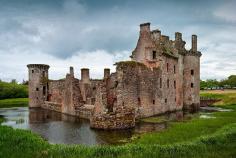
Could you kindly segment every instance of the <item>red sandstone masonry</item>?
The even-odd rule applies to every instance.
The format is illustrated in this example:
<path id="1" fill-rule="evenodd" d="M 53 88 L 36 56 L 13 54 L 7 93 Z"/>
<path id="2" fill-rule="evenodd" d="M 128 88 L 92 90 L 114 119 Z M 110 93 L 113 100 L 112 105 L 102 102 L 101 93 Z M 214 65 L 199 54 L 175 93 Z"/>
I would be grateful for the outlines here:
<path id="1" fill-rule="evenodd" d="M 140 30 L 138 42 L 136 47 L 132 53 L 131 57 L 132 61 L 126 61 L 117 63 L 116 72 L 111 74 L 109 69 L 104 69 L 104 77 L 100 80 L 92 80 L 89 76 L 89 69 L 85 68 L 81 68 L 81 80 L 74 78 L 74 68 L 70 66 L 70 73 L 66 75 L 65 79 L 54 81 L 48 79 L 48 72 L 49 66 L 42 64 L 32 64 L 28 65 L 29 75 L 29 91 L 30 107 L 41 107 L 52 110 L 83 118 L 90 119 L 91 127 L 102 129 L 120 129 L 131 128 L 135 126 L 135 119 L 147 117 L 166 112 L 180 110 L 184 108 L 189 109 L 198 108 L 200 101 L 199 93 L 200 89 L 200 62 L 201 52 L 197 51 L 197 35 L 192 35 L 192 49 L 186 50 L 185 46 L 186 42 L 182 38 L 182 34 L 178 32 L 175 33 L 175 40 L 170 40 L 168 36 L 162 35 L 160 30 L 156 29 L 151 31 L 150 27 L 150 23 L 145 23 L 140 25 Z"/>

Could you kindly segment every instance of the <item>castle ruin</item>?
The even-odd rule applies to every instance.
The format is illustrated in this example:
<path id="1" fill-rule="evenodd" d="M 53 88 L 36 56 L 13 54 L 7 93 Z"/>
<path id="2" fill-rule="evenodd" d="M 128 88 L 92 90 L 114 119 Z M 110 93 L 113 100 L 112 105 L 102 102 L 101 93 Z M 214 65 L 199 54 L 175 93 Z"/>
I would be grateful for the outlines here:
<path id="1" fill-rule="evenodd" d="M 89 125 L 93 128 L 104 129 L 120 129 L 131 128 L 135 126 L 135 120 L 142 118 L 173 111 L 185 109 L 198 109 L 200 104 L 200 99 L 199 95 L 200 87 L 200 61 L 201 53 L 197 49 L 197 36 L 192 34 L 192 49 L 186 50 L 185 46 L 186 42 L 182 38 L 182 34 L 178 32 L 175 33 L 175 40 L 170 40 L 168 36 L 162 35 L 160 30 L 150 30 L 150 23 L 145 23 L 140 25 L 140 31 L 137 45 L 131 55 L 131 61 L 123 61 L 116 63 L 116 73 L 110 73 L 110 69 L 104 69 L 104 78 L 99 80 L 90 79 L 89 73 L 89 69 L 85 68 L 81 68 L 81 80 L 74 77 L 74 71 L 72 66 L 65 79 L 57 80 L 49 80 L 48 75 L 49 66 L 42 64 L 31 64 L 27 65 L 29 72 L 29 108 L 39 107 L 91 120 Z"/>

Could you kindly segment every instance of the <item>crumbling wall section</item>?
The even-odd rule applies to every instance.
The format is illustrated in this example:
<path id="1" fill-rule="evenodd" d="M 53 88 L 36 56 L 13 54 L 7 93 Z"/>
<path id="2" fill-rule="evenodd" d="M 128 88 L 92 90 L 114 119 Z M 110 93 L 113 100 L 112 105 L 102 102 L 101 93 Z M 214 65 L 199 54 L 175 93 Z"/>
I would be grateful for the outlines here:
<path id="1" fill-rule="evenodd" d="M 99 84 L 97 91 L 95 106 L 93 115 L 91 119 L 90 120 L 90 125 L 92 128 L 105 129 L 122 129 L 131 128 L 135 126 L 135 110 L 133 106 L 133 104 L 127 104 L 123 101 L 125 100 L 124 93 L 126 93 L 122 90 L 124 89 L 122 82 L 121 82 L 123 78 L 123 73 L 120 71 L 114 74 L 110 75 L 106 80 Z"/>
<path id="2" fill-rule="evenodd" d="M 54 102 L 52 103 L 62 104 L 64 97 L 65 84 L 65 80 L 50 80 L 48 84 L 49 84 L 49 91 L 47 99 L 48 102 Z"/>
<path id="3" fill-rule="evenodd" d="M 64 113 L 72 115 L 76 115 L 76 113 L 75 109 L 84 105 L 84 104 L 81 93 L 80 88 L 80 84 L 79 80 L 73 77 L 72 75 L 68 74 L 67 75 L 65 81 L 65 86 L 64 97 L 62 105 L 62 113 Z"/>

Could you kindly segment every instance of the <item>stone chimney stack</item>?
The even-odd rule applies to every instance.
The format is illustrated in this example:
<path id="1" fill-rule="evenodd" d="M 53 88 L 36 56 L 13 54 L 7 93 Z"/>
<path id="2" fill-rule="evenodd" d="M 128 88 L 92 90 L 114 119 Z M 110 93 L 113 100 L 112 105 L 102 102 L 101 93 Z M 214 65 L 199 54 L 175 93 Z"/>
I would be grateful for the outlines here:
<path id="1" fill-rule="evenodd" d="M 192 50 L 193 52 L 197 52 L 197 35 L 192 35 Z"/>
<path id="2" fill-rule="evenodd" d="M 164 44 L 165 43 L 169 41 L 169 36 L 161 35 L 161 40 Z"/>
<path id="3" fill-rule="evenodd" d="M 70 75 L 74 77 L 74 69 L 71 65 L 70 68 Z"/>
<path id="4" fill-rule="evenodd" d="M 150 32 L 150 23 L 142 23 L 144 24 L 140 24 L 140 33 L 145 32 Z"/>
<path id="5" fill-rule="evenodd" d="M 90 83 L 89 70 L 88 68 L 82 68 L 81 71 L 81 79 L 82 83 Z"/>
<path id="6" fill-rule="evenodd" d="M 157 29 L 155 30 L 154 30 L 150 33 L 152 33 L 152 38 L 157 41 L 160 41 L 161 37 L 161 31 Z"/>
<path id="7" fill-rule="evenodd" d="M 182 41 L 182 34 L 180 32 L 176 32 L 175 35 L 175 41 Z"/>
<path id="8" fill-rule="evenodd" d="M 105 68 L 104 71 L 104 79 L 107 79 L 110 75 L 110 69 L 109 68 Z"/>

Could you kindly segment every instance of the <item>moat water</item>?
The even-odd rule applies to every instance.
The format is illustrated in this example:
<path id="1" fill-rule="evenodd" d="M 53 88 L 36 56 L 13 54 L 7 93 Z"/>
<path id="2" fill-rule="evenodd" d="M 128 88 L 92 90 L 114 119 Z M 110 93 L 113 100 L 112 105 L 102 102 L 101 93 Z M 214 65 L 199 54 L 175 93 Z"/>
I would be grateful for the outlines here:
<path id="1" fill-rule="evenodd" d="M 35 109 L 29 109 L 25 107 L 18 108 L 12 108 L 0 109 L 0 117 L 2 117 L 6 120 L 1 125 L 6 125 L 15 128 L 24 129 L 28 129 L 40 135 L 45 139 L 51 143 L 56 144 L 73 144 L 96 145 L 101 145 L 105 144 L 114 145 L 126 143 L 130 141 L 133 137 L 143 133 L 150 132 L 156 132 L 161 131 L 169 127 L 169 122 L 174 121 L 185 121 L 189 120 L 194 117 L 207 118 L 211 118 L 208 110 L 198 113 L 191 114 L 180 111 L 159 116 L 155 117 L 157 123 L 153 123 L 141 121 L 137 123 L 135 129 L 122 130 L 108 131 L 91 129 L 88 120 L 81 119 L 71 116 L 66 115 L 59 113 L 39 108 Z"/>

